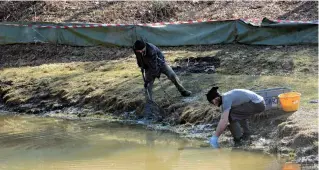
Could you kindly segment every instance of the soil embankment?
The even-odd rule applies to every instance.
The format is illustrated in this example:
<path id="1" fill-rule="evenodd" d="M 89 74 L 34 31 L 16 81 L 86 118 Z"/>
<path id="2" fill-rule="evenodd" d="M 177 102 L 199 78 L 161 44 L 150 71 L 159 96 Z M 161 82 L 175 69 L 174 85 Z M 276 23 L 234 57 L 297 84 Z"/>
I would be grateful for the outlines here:
<path id="1" fill-rule="evenodd" d="M 214 83 L 219 85 L 222 92 L 235 88 L 245 88 L 253 90 L 275 87 L 289 87 L 303 94 L 300 109 L 293 113 L 286 113 L 276 110 L 267 111 L 251 119 L 251 127 L 254 132 L 251 144 L 244 147 L 248 149 L 260 150 L 283 155 L 294 155 L 293 159 L 305 163 L 318 163 L 318 133 L 317 126 L 318 76 L 318 51 L 317 46 L 257 46 L 235 45 L 212 45 L 210 46 L 178 47 L 162 48 L 167 60 L 177 73 L 186 88 L 190 89 L 194 94 L 188 98 L 182 98 L 175 88 L 165 76 L 161 75 L 161 81 L 156 81 L 154 90 L 155 100 L 165 111 L 164 119 L 160 126 L 154 123 L 154 128 L 171 130 L 188 137 L 195 137 L 206 139 L 211 135 L 215 128 L 219 119 L 220 111 L 207 103 L 204 95 Z M 136 120 L 142 116 L 141 112 L 144 101 L 142 79 L 138 69 L 131 49 L 125 48 L 85 47 L 76 47 L 46 44 L 21 44 L 0 46 L 0 109 L 21 113 L 34 114 L 46 114 L 67 116 L 103 118 L 110 116 L 125 120 Z M 0 3 L 0 8 L 4 8 L 0 14 L 1 21 L 28 21 L 73 22 L 121 23 L 170 21 L 209 18 L 215 19 L 236 18 L 257 18 L 266 17 L 278 19 L 313 20 L 317 19 L 317 2 L 246 2 L 222 2 L 179 2 L 145 2 L 141 3 L 123 2 L 18 2 L 5 1 Z M 231 146 L 230 133 L 226 132 L 221 139 L 221 145 L 226 146 Z M 136 10 L 138 4 L 140 9 Z"/>

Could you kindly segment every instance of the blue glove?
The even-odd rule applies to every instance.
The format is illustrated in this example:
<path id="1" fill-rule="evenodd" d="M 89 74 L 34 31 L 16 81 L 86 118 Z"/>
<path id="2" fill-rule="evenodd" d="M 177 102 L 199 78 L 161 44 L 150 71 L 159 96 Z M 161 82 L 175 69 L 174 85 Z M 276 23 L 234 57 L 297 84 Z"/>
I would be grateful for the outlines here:
<path id="1" fill-rule="evenodd" d="M 214 135 L 210 138 L 209 142 L 210 144 L 213 148 L 219 148 L 218 139 L 218 137 Z"/>

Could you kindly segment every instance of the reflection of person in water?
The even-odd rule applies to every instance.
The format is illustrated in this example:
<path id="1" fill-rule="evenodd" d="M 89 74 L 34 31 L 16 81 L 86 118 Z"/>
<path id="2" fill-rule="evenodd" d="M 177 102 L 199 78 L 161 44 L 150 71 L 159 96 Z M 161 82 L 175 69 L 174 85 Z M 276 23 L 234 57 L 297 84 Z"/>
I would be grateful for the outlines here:
<path id="1" fill-rule="evenodd" d="M 180 158 L 180 155 L 181 151 L 176 149 L 176 151 L 169 157 L 162 157 L 166 155 L 157 156 L 156 153 L 155 143 L 156 139 L 155 140 L 154 132 L 151 131 L 146 133 L 146 144 L 147 148 L 146 151 L 145 170 L 161 169 L 162 170 L 171 170 L 173 166 L 177 164 Z"/>

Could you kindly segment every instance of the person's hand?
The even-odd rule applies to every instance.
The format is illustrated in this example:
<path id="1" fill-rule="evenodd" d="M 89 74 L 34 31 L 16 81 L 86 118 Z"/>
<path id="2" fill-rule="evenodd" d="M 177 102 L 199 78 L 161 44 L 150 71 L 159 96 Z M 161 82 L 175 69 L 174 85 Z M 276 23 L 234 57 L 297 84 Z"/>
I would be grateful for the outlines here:
<path id="1" fill-rule="evenodd" d="M 210 144 L 213 148 L 219 148 L 218 139 L 218 137 L 214 135 L 210 138 L 209 142 Z"/>

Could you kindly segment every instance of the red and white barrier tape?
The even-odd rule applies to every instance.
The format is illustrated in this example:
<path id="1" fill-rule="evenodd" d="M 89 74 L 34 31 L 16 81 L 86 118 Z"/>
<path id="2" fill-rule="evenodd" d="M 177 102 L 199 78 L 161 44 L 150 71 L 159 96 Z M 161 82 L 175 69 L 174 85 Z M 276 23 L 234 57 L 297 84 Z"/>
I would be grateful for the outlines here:
<path id="1" fill-rule="evenodd" d="M 169 22 L 149 23 L 141 24 L 143 23 L 135 24 L 96 24 L 76 25 L 65 25 L 61 26 L 53 25 L 35 25 L 29 24 L 31 25 L 15 24 L 4 24 L 0 23 L 0 25 L 16 26 L 21 27 L 43 28 L 51 28 L 60 29 L 79 28 L 87 28 L 106 27 L 111 27 L 128 26 L 132 26 L 136 25 L 139 26 L 158 27 L 156 26 L 171 25 L 190 24 L 202 23 L 213 22 L 230 21 L 235 20 L 239 20 L 237 19 L 229 19 L 227 20 L 195 20 L 183 21 Z M 293 23 L 312 24 L 318 24 L 318 21 L 302 21 L 284 20 L 270 20 L 272 21 L 280 23 Z M 259 23 L 263 20 L 261 19 L 239 19 L 241 20 L 248 23 Z"/>

